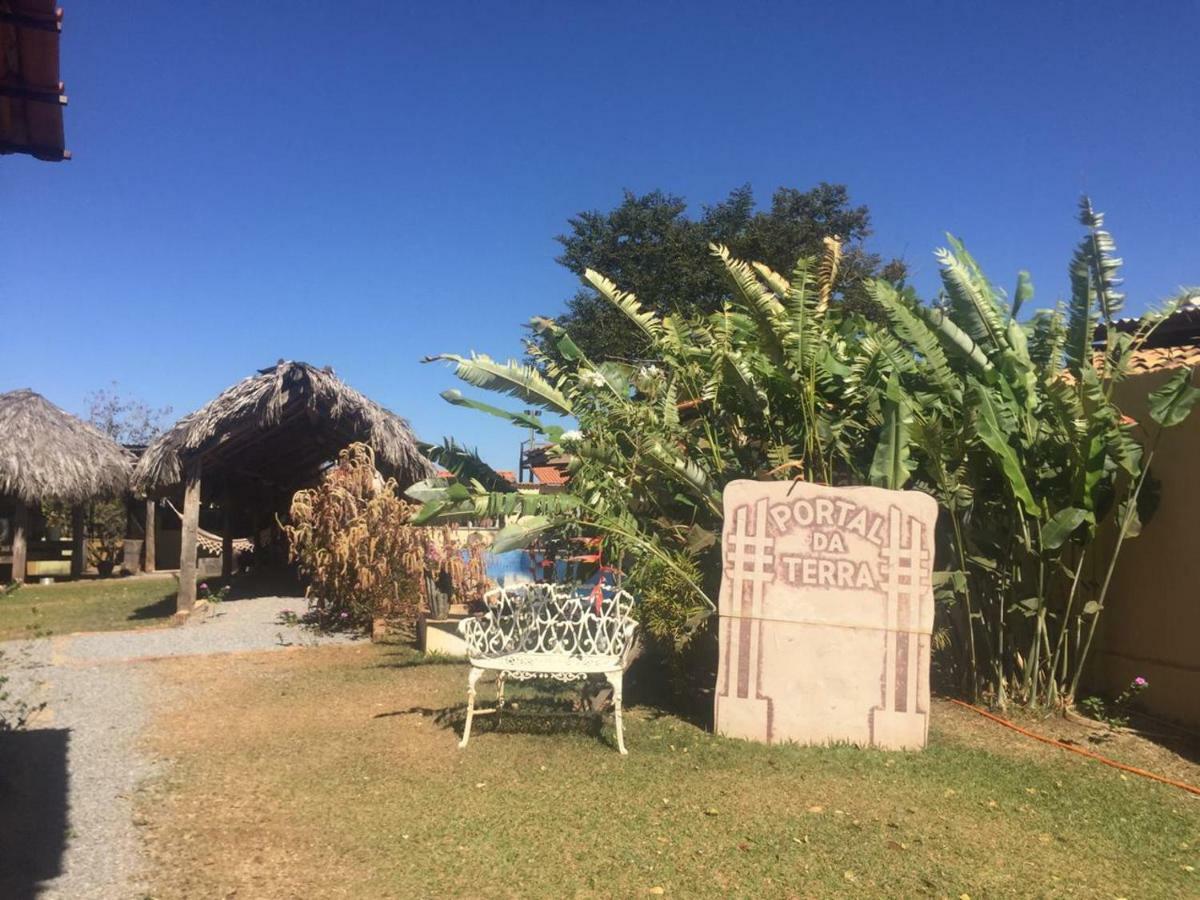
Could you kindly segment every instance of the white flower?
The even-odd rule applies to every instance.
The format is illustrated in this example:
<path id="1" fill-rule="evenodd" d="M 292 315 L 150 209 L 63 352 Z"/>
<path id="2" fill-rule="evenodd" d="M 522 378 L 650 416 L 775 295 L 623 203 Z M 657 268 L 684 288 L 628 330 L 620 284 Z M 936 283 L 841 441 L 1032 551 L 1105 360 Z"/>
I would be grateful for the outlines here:
<path id="1" fill-rule="evenodd" d="M 656 379 L 661 376 L 662 372 L 656 365 L 652 364 L 648 366 L 642 366 L 639 370 L 639 377 L 645 379 Z"/>
<path id="2" fill-rule="evenodd" d="M 581 431 L 577 430 L 569 430 L 562 433 L 559 443 L 566 444 L 579 442 L 583 440 L 583 435 Z"/>
<path id="3" fill-rule="evenodd" d="M 588 371 L 579 376 L 581 382 L 594 387 L 601 387 L 605 386 L 606 382 L 604 378 L 599 372 L 593 371 Z"/>

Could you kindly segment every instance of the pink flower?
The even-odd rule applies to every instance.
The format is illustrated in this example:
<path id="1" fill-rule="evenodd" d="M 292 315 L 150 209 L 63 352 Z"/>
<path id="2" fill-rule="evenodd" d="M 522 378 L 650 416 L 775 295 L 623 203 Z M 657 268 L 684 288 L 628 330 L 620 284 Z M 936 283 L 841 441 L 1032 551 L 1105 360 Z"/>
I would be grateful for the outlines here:
<path id="1" fill-rule="evenodd" d="M 1145 678 L 1141 676 L 1137 676 L 1133 682 L 1134 687 L 1143 688 L 1148 686 L 1148 682 Z"/>

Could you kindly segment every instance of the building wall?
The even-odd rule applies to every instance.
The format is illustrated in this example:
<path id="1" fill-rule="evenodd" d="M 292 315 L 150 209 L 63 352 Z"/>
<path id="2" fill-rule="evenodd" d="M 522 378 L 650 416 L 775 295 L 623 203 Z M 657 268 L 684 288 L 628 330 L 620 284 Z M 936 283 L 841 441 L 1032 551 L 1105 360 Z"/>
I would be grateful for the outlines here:
<path id="1" fill-rule="evenodd" d="M 1094 686 L 1108 694 L 1118 694 L 1138 674 L 1148 679 L 1151 685 L 1140 700 L 1151 712 L 1194 726 L 1200 726 L 1200 408 L 1181 425 L 1164 433 L 1152 464 L 1152 472 L 1162 483 L 1161 505 L 1137 538 L 1125 541 L 1101 622 L 1100 646 L 1092 670 Z M 1131 377 L 1117 388 L 1116 397 L 1121 408 L 1140 422 L 1149 422 L 1146 396 L 1165 382 L 1171 372 L 1155 372 Z"/>

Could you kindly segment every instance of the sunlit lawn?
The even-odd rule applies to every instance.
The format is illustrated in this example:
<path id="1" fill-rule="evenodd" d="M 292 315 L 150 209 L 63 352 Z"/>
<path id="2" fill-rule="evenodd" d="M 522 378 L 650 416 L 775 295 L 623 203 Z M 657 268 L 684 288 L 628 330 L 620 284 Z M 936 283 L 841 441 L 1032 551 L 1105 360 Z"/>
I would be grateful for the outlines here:
<path id="1" fill-rule="evenodd" d="M 47 585 L 28 584 L 0 598 L 0 640 L 28 637 L 36 633 L 65 634 L 74 632 L 124 629 L 163 624 L 174 613 L 177 582 L 173 575 L 102 579 L 91 579 Z"/>
<path id="2" fill-rule="evenodd" d="M 670 714 L 636 706 L 627 715 L 627 759 L 613 750 L 610 725 L 566 714 L 569 691 L 538 701 L 518 687 L 518 709 L 502 718 L 480 718 L 468 750 L 456 749 L 467 670 L 458 664 L 416 665 L 409 651 L 361 645 L 160 664 L 155 675 L 176 681 L 187 696 L 157 719 L 151 744 L 177 764 L 141 796 L 142 833 L 154 862 L 155 897 L 255 896 L 413 897 L 417 896 L 586 897 L 995 896 L 1167 897 L 1200 895 L 1200 837 L 1200 799 L 1028 741 L 948 704 L 938 704 L 928 750 L 902 755 L 843 748 L 767 747 L 718 738 Z"/>

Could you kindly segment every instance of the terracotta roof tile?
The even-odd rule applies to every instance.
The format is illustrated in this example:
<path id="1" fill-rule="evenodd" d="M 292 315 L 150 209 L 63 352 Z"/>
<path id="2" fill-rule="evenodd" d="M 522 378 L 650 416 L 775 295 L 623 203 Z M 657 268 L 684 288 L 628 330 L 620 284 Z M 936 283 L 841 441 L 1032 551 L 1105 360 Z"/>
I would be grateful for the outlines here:
<path id="1" fill-rule="evenodd" d="M 540 484 L 555 485 L 563 485 L 567 484 L 569 480 L 567 475 L 557 468 L 549 466 L 535 466 L 530 469 Z"/>

